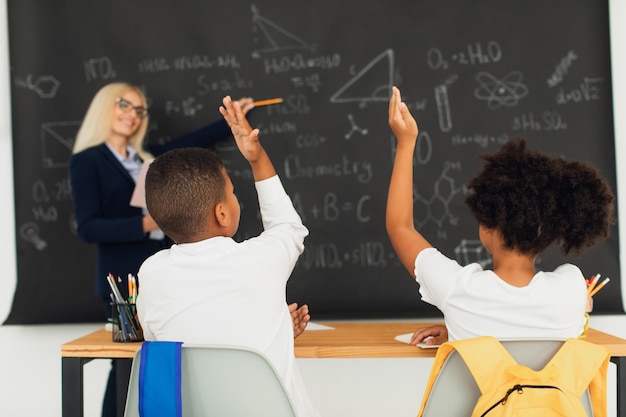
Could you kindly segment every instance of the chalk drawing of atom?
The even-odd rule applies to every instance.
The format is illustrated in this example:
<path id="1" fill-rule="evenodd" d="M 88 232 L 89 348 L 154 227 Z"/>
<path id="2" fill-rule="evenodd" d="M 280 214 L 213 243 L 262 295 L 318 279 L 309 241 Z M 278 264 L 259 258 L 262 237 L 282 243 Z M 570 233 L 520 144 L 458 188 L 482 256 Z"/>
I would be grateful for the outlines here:
<path id="1" fill-rule="evenodd" d="M 529 89 L 522 82 L 523 75 L 518 71 L 514 71 L 507 75 L 502 79 L 498 79 L 491 74 L 486 72 L 481 72 L 476 75 L 476 79 L 479 84 L 474 93 L 477 99 L 487 101 L 488 107 L 493 110 L 504 106 L 509 107 L 513 107 L 517 105 L 521 99 L 527 95 Z"/>

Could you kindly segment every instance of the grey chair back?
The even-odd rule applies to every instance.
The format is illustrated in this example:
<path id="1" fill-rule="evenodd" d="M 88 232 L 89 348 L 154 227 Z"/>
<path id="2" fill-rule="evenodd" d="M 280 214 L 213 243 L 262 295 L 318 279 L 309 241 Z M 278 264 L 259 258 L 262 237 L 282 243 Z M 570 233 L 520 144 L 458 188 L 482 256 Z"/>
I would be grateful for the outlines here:
<path id="1" fill-rule="evenodd" d="M 209 416 L 230 417 L 252 416 L 259 417 L 295 417 L 293 405 L 280 377 L 266 357 L 261 353 L 245 347 L 194 345 L 183 344 L 182 351 L 181 376 L 183 417 L 205 417 Z M 139 417 L 138 408 L 138 379 L 141 356 L 139 350 L 135 355 L 133 360 L 124 417 Z"/>

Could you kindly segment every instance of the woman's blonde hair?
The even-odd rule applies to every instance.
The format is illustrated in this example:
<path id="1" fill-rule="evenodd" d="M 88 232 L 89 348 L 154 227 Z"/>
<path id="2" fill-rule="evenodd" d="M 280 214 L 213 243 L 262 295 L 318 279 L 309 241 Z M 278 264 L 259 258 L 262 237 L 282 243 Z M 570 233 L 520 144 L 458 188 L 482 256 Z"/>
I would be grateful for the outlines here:
<path id="1" fill-rule="evenodd" d="M 106 85 L 99 90 L 92 100 L 76 136 L 72 153 L 75 154 L 89 148 L 103 143 L 111 136 L 114 113 L 117 98 L 121 97 L 130 90 L 135 92 L 140 96 L 142 101 L 139 105 L 147 108 L 147 104 L 145 96 L 139 88 L 130 84 L 123 82 L 117 82 Z M 144 159 L 153 159 L 152 155 L 143 149 L 143 143 L 147 129 L 148 123 L 148 117 L 147 115 L 141 119 L 139 127 L 135 133 L 129 137 L 129 145 L 135 149 L 140 157 Z"/>

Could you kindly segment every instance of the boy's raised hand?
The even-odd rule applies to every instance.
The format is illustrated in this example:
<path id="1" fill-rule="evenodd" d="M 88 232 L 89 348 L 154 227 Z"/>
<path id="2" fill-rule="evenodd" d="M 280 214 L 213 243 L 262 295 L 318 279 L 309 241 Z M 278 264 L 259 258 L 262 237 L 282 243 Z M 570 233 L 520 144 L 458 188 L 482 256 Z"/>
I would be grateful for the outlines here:
<path id="1" fill-rule="evenodd" d="M 252 129 L 246 118 L 239 102 L 234 102 L 229 95 L 223 98 L 223 106 L 220 106 L 219 110 L 230 127 L 236 142 L 238 148 L 245 159 L 250 163 L 255 181 L 260 181 L 276 175 L 275 170 L 267 154 L 261 144 L 258 137 L 259 133 L 259 129 Z"/>
<path id="2" fill-rule="evenodd" d="M 399 143 L 411 142 L 415 142 L 419 132 L 417 123 L 411 114 L 405 103 L 401 101 L 401 97 L 399 89 L 394 85 L 392 88 L 392 94 L 389 105 L 389 117 L 388 122 Z"/>
<path id="3" fill-rule="evenodd" d="M 225 119 L 231 129 L 237 145 L 244 158 L 250 162 L 256 162 L 263 150 L 258 138 L 259 133 L 259 129 L 252 129 L 246 118 L 239 102 L 232 100 L 230 96 L 223 97 L 223 105 L 218 109 Z"/>

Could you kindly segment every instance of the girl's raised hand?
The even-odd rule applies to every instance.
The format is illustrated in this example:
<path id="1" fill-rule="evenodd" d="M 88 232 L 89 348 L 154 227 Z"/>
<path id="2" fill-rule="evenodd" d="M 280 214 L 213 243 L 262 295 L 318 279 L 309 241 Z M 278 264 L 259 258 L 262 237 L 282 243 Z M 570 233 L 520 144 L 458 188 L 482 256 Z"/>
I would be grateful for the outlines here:
<path id="1" fill-rule="evenodd" d="M 419 132 L 417 123 L 411 114 L 405 103 L 401 101 L 401 97 L 399 89 L 394 85 L 392 88 L 392 94 L 389 105 L 389 117 L 388 122 L 399 143 L 408 141 L 415 142 Z"/>

